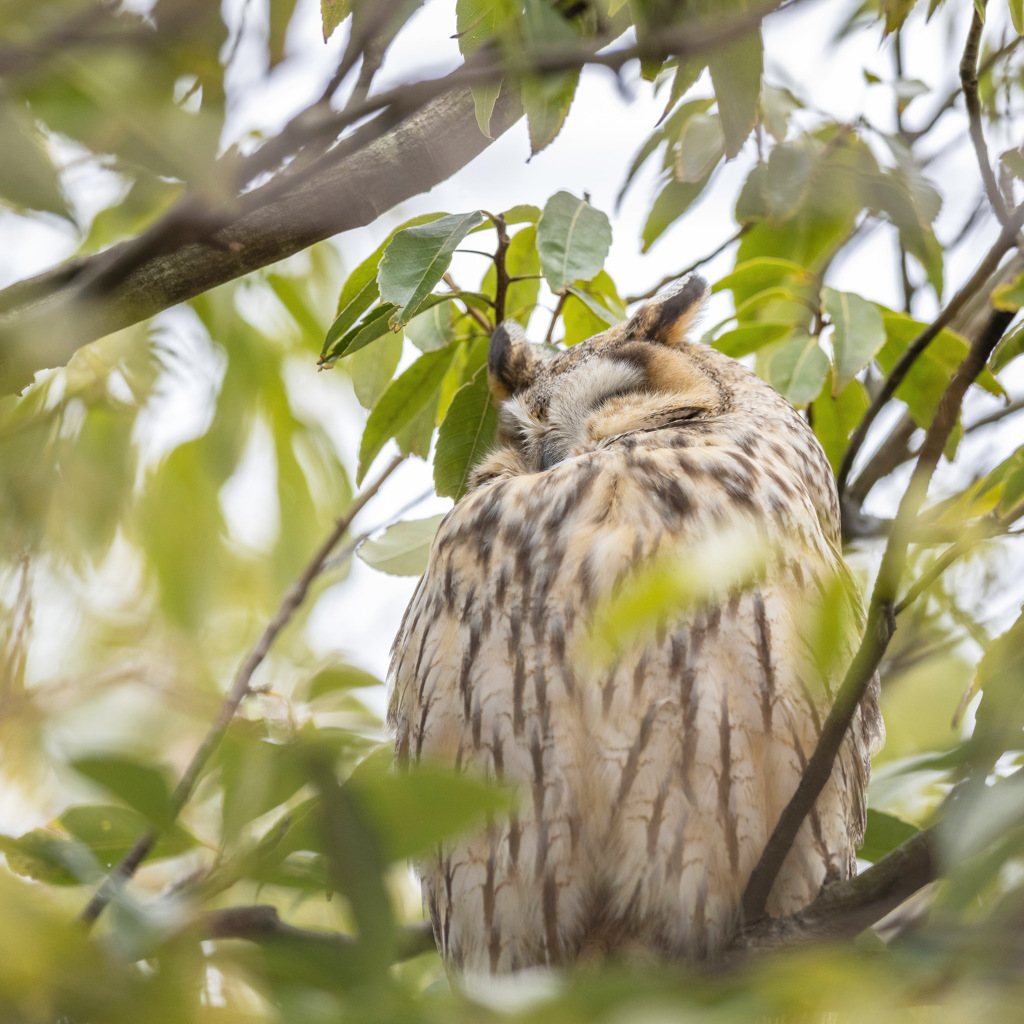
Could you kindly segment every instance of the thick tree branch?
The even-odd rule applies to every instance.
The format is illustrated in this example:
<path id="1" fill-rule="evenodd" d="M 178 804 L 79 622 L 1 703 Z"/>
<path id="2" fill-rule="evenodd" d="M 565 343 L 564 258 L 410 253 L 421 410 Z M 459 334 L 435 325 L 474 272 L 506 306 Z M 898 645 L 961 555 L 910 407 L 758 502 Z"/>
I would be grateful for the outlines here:
<path id="1" fill-rule="evenodd" d="M 851 938 L 873 925 L 936 877 L 935 827 L 919 832 L 880 860 L 866 871 L 849 879 L 826 886 L 816 900 L 803 910 L 784 918 L 765 918 L 743 929 L 730 948 L 734 951 L 766 950 L 813 941 Z"/>
<path id="2" fill-rule="evenodd" d="M 836 756 L 895 630 L 894 607 L 912 533 L 932 477 L 957 418 L 968 387 L 978 377 L 1014 314 L 996 309 L 991 315 L 986 329 L 978 335 L 941 398 L 932 423 L 927 432 L 908 487 L 901 500 L 882 560 L 869 606 L 864 635 L 821 730 L 820 738 L 791 800 L 785 808 L 749 880 L 743 899 L 743 920 L 753 923 L 762 918 L 773 884 L 801 826 L 831 776 Z"/>
<path id="3" fill-rule="evenodd" d="M 275 640 L 291 620 L 295 612 L 305 599 L 311 585 L 321 572 L 332 551 L 347 531 L 355 517 L 376 494 L 382 485 L 405 458 L 397 455 L 375 480 L 353 502 L 345 514 L 338 519 L 330 533 L 286 593 L 278 610 L 237 672 L 231 688 L 220 707 L 216 719 L 188 765 L 172 795 L 174 814 L 179 813 L 191 796 L 202 772 L 221 741 L 243 701 L 251 692 L 250 683 L 255 672 L 265 659 Z M 156 830 L 150 830 L 141 837 L 106 878 L 82 911 L 80 918 L 88 927 L 95 922 L 123 884 L 130 880 L 156 844 L 158 837 Z"/>
<path id="4" fill-rule="evenodd" d="M 200 918 L 199 927 L 202 936 L 211 939 L 237 938 L 260 943 L 278 940 L 336 945 L 342 948 L 352 947 L 354 938 L 344 933 L 296 928 L 282 921 L 276 908 L 270 905 L 249 905 L 208 912 Z M 406 926 L 398 932 L 397 960 L 401 961 L 436 949 L 430 923 Z"/>
<path id="5" fill-rule="evenodd" d="M 0 292 L 0 395 L 22 389 L 38 369 L 63 364 L 78 347 L 235 278 L 279 260 L 339 232 L 368 224 L 398 203 L 443 181 L 490 144 L 476 126 L 470 86 L 527 74 L 548 74 L 593 63 L 617 71 L 635 59 L 687 55 L 721 46 L 756 27 L 768 14 L 795 6 L 803 0 L 768 0 L 732 17 L 691 20 L 617 50 L 600 52 L 611 40 L 603 37 L 511 57 L 485 47 L 449 76 L 404 85 L 348 104 L 338 115 L 318 109 L 310 124 L 286 131 L 290 151 L 308 138 L 332 138 L 364 117 L 379 111 L 371 135 L 388 125 L 387 133 L 364 145 L 364 128 L 297 173 L 287 170 L 268 183 L 213 211 L 191 196 L 141 238 L 127 241 L 84 260 L 76 260 Z M 516 89 L 508 85 L 499 96 L 489 127 L 496 138 L 521 116 Z M 274 166 L 287 156 L 273 140 L 242 164 L 245 177 L 271 160 Z"/>
<path id="6" fill-rule="evenodd" d="M 491 142 L 477 129 L 471 92 L 466 89 L 440 96 L 364 148 L 322 158 L 315 170 L 283 189 L 277 180 L 240 198 L 235 207 L 215 213 L 221 224 L 203 241 L 187 241 L 166 251 L 142 252 L 113 290 L 96 292 L 80 283 L 95 278 L 134 245 L 133 239 L 84 260 L 76 260 L 0 292 L 0 393 L 16 392 L 30 382 L 36 370 L 65 363 L 78 347 L 299 251 L 338 232 L 369 224 L 393 206 L 440 183 L 479 154 Z M 518 99 L 502 91 L 491 122 L 491 132 L 497 137 L 522 115 Z"/>
<path id="7" fill-rule="evenodd" d="M 1024 223 L 1024 203 L 1014 210 L 1009 222 L 971 276 L 931 324 L 912 340 L 888 376 L 852 435 L 837 475 L 837 487 L 841 501 L 843 499 L 852 466 L 876 417 L 892 397 L 916 360 L 927 347 L 985 285 L 1008 250 L 1016 245 L 1018 232 Z"/>

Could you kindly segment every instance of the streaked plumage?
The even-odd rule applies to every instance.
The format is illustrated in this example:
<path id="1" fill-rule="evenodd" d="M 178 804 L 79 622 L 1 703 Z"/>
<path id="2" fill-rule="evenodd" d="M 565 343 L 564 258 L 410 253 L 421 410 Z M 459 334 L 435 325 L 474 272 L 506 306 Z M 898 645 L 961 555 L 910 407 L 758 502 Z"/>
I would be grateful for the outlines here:
<path id="1" fill-rule="evenodd" d="M 443 955 L 451 967 L 495 973 L 633 948 L 686 959 L 713 955 L 735 932 L 744 885 L 813 748 L 831 694 L 850 656 L 860 612 L 852 586 L 841 588 L 850 614 L 824 681 L 810 636 L 826 593 L 849 575 L 841 556 L 837 501 L 829 465 L 805 420 L 757 376 L 724 355 L 684 338 L 706 291 L 703 281 L 692 276 L 646 305 L 630 321 L 546 359 L 502 325 L 491 340 L 491 387 L 501 401 L 499 446 L 475 471 L 471 489 L 444 520 L 394 646 L 390 716 L 399 764 L 429 759 L 514 784 L 519 792 L 517 813 L 421 863 L 424 896 Z M 790 913 L 813 899 L 826 879 L 850 876 L 864 826 L 870 748 L 881 736 L 875 685 L 858 714 L 829 784 L 802 829 L 771 895 L 770 913 Z M 756 536 L 768 560 L 755 575 L 711 602 L 679 608 L 609 660 L 595 657 L 592 631 L 613 594 L 645 567 L 706 552 L 734 537 Z"/>

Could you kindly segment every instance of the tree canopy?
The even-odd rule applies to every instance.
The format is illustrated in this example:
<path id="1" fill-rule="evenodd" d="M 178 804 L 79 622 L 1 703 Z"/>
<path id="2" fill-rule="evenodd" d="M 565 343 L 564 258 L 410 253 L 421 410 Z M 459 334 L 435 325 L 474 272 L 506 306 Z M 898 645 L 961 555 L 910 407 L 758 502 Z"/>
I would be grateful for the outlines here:
<path id="1" fill-rule="evenodd" d="M 1024 328 L 1016 320 L 1024 302 L 1021 0 L 727 0 L 457 0 L 451 25 L 460 60 L 434 74 L 413 70 L 393 55 L 422 29 L 423 0 L 323 0 L 316 34 L 297 0 L 9 1 L 0 15 L 0 224 L 11 240 L 45 239 L 45 256 L 15 244 L 0 261 L 11 282 L 0 293 L 0 853 L 0 1017 L 13 1022 L 497 1020 L 1012 1019 L 1024 991 L 1024 589 L 1017 536 L 1024 511 Z M 847 554 L 870 596 L 862 640 L 804 776 L 744 894 L 745 929 L 713 973 L 692 965 L 615 964 L 490 988 L 447 986 L 406 867 L 408 859 L 508 808 L 508 794 L 482 780 L 427 767 L 396 776 L 380 716 L 382 684 L 338 602 L 372 602 L 376 573 L 411 579 L 422 571 L 439 515 L 415 514 L 409 462 L 428 462 L 436 495 L 457 501 L 496 427 L 485 371 L 489 333 L 514 318 L 538 344 L 567 347 L 625 318 L 635 303 L 690 269 L 706 274 L 713 290 L 702 341 L 748 363 L 807 416 L 837 476 Z M 454 175 L 473 176 L 473 159 L 524 118 L 532 154 L 557 145 L 585 99 L 590 66 L 657 100 L 661 113 L 636 155 L 605 139 L 624 197 L 643 196 L 642 253 L 710 207 L 730 212 L 730 225 L 683 268 L 658 249 L 641 264 L 650 286 L 630 295 L 608 268 L 622 218 L 571 188 L 539 193 L 524 162 L 518 205 L 389 214 Z M 855 705 L 877 669 L 889 741 L 876 762 L 860 876 L 827 886 L 811 908 L 779 922 L 762 916 L 774 874 L 828 774 Z M 833 33 L 813 42 L 873 97 L 857 119 L 834 117 L 800 68 L 804 12 L 829 12 Z M 287 66 L 316 52 L 338 55 L 317 98 L 275 127 L 271 115 L 240 131 L 241 107 L 286 90 Z M 677 580 L 632 592 L 625 625 L 641 627 L 688 597 Z M 807 635 L 827 659 L 840 600 Z"/>

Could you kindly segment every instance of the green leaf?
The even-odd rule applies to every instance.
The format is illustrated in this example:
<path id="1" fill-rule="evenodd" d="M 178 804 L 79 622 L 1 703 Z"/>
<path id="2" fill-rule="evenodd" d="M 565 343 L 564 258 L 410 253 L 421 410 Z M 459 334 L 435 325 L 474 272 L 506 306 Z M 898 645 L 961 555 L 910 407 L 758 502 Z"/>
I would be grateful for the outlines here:
<path id="1" fill-rule="evenodd" d="M 369 467 L 387 441 L 408 425 L 436 393 L 454 355 L 454 346 L 446 349 L 424 354 L 391 383 L 371 412 L 361 439 L 357 477 L 357 484 L 361 483 Z"/>
<path id="2" fill-rule="evenodd" d="M 351 355 L 348 367 L 356 397 L 363 408 L 372 409 L 391 382 L 400 360 L 403 349 L 402 331 L 397 334 L 389 333 L 372 344 L 362 347 Z"/>
<path id="3" fill-rule="evenodd" d="M 497 413 L 488 387 L 486 367 L 482 367 L 456 394 L 440 427 L 434 458 L 434 484 L 438 494 L 452 497 L 457 501 L 464 495 L 471 471 L 493 443 L 497 425 Z"/>
<path id="4" fill-rule="evenodd" d="M 698 182 L 682 182 L 672 179 L 666 184 L 655 200 L 644 226 L 642 234 L 643 251 L 646 252 L 668 227 L 681 217 L 701 194 L 708 180 L 706 178 Z"/>
<path id="5" fill-rule="evenodd" d="M 828 390 L 823 390 L 812 404 L 812 419 L 815 433 L 825 452 L 834 473 L 838 471 L 852 432 L 860 421 L 870 404 L 865 388 L 860 381 L 852 380 L 836 397 Z"/>
<path id="6" fill-rule="evenodd" d="M 857 374 L 872 361 L 886 339 L 885 324 L 876 306 L 855 293 L 843 292 L 827 287 L 822 290 L 823 307 L 833 323 L 832 343 L 834 358 L 832 394 L 837 396 Z"/>
<path id="7" fill-rule="evenodd" d="M 715 91 L 724 136 L 726 158 L 730 159 L 736 155 L 756 122 L 763 66 L 763 49 L 760 28 L 713 50 L 708 56 L 708 65 Z"/>
<path id="8" fill-rule="evenodd" d="M 432 540 L 444 516 L 440 514 L 422 519 L 402 521 L 389 526 L 379 538 L 367 540 L 358 549 L 357 553 L 365 563 L 382 572 L 397 576 L 420 576 L 426 569 Z"/>
<path id="9" fill-rule="evenodd" d="M 438 842 L 452 837 L 482 823 L 485 817 L 507 810 L 511 803 L 511 794 L 507 791 L 444 768 L 419 764 L 402 773 L 363 773 L 352 777 L 346 785 L 386 843 L 386 854 L 391 861 L 412 857 L 435 847 Z"/>
<path id="10" fill-rule="evenodd" d="M 1010 362 L 1024 352 L 1024 324 L 1001 339 L 992 356 L 991 367 L 993 373 L 999 373 Z"/>
<path id="11" fill-rule="evenodd" d="M 452 324 L 453 304 L 449 298 L 434 305 L 411 319 L 406 328 L 406 337 L 422 352 L 436 351 L 448 346 L 454 340 L 454 332 Z"/>
<path id="12" fill-rule="evenodd" d="M 978 666 L 975 686 L 982 691 L 982 699 L 977 708 L 975 730 L 971 742 L 973 764 L 987 771 L 992 767 L 1005 750 L 1021 749 L 1024 726 L 1024 613 L 1008 630 L 990 643 Z M 1024 814 L 1024 803 L 1020 808 Z"/>
<path id="13" fill-rule="evenodd" d="M 377 277 L 381 299 L 397 306 L 388 323 L 393 328 L 403 327 L 421 308 L 422 304 L 447 270 L 455 249 L 472 228 L 483 222 L 484 216 L 479 210 L 467 213 L 447 216 L 423 225 L 399 231 L 384 250 Z"/>
<path id="14" fill-rule="evenodd" d="M 868 861 L 875 862 L 918 833 L 919 828 L 892 815 L 870 808 L 867 812 L 867 825 L 863 844 L 858 852 L 859 857 Z"/>
<path id="15" fill-rule="evenodd" d="M 569 192 L 561 191 L 550 198 L 544 208 L 537 226 L 537 247 L 543 274 L 553 292 L 559 293 L 578 280 L 590 280 L 601 270 L 610 248 L 612 236 L 609 220 L 605 214 L 593 208 L 586 199 L 578 199 Z"/>
<path id="16" fill-rule="evenodd" d="M 376 301 L 380 295 L 377 280 L 378 269 L 385 250 L 399 231 L 438 220 L 444 214 L 436 213 L 412 218 L 391 232 L 381 245 L 349 275 L 339 295 L 338 308 L 335 320 L 328 332 L 322 350 L 321 359 L 337 358 L 339 352 L 345 350 L 346 346 L 337 344 L 338 339 L 350 332 L 362 316 Z"/>
<path id="17" fill-rule="evenodd" d="M 384 685 L 377 677 L 361 669 L 348 665 L 334 665 L 318 671 L 308 682 L 301 691 L 305 700 L 312 701 L 341 692 L 347 693 L 353 689 Z"/>
<path id="18" fill-rule="evenodd" d="M 794 329 L 791 321 L 779 322 L 756 321 L 751 323 L 739 322 L 735 328 L 720 335 L 711 342 L 714 348 L 733 358 L 741 358 L 785 337 Z"/>
<path id="19" fill-rule="evenodd" d="M 951 330 L 944 328 L 912 364 L 907 375 L 896 390 L 895 396 L 905 403 L 918 426 L 928 429 L 942 394 L 966 355 L 969 347 L 966 340 Z M 909 343 L 927 326 L 903 314 L 883 309 L 882 314 L 888 339 L 876 355 L 879 364 L 887 375 Z M 987 368 L 977 377 L 976 384 L 998 397 L 1006 394 Z M 959 426 L 954 438 L 959 439 Z"/>
<path id="20" fill-rule="evenodd" d="M 578 69 L 564 72 L 527 76 L 522 80 L 521 95 L 523 107 L 527 117 L 532 155 L 539 152 L 551 143 L 561 130 L 575 94 L 580 75 Z M 542 51 L 561 44 L 571 48 L 578 40 L 578 35 L 561 15 L 546 3 L 531 2 L 527 4 L 521 20 L 526 52 Z"/>
<path id="21" fill-rule="evenodd" d="M 1009 11 L 1014 29 L 1019 35 L 1024 35 L 1024 0 L 1008 0 Z"/>
<path id="22" fill-rule="evenodd" d="M 14 101 L 0 99 L 0 137 L 3 141 L 0 151 L 0 199 L 19 209 L 33 209 L 54 213 L 68 220 L 74 220 L 61 191 L 58 175 L 27 110 Z"/>
<path id="23" fill-rule="evenodd" d="M 697 113 L 686 121 L 677 144 L 677 154 L 675 164 L 675 178 L 682 182 L 694 183 L 706 180 L 724 154 L 724 141 L 720 120 L 717 115 Z"/>
<path id="24" fill-rule="evenodd" d="M 521 10 L 521 5 L 514 0 L 456 0 L 456 26 L 458 43 L 461 55 L 465 56 L 474 52 L 481 46 L 501 37 L 508 28 L 516 22 Z"/>
<path id="25" fill-rule="evenodd" d="M 80 774 L 88 778 L 144 816 L 157 827 L 163 829 L 170 827 L 175 817 L 169 773 L 163 768 L 126 758 L 110 757 L 87 757 L 74 760 L 70 766 Z"/>
<path id="26" fill-rule="evenodd" d="M 778 144 L 771 152 L 764 178 L 764 196 L 767 206 L 767 215 L 772 222 L 782 223 L 788 220 L 795 214 L 802 202 L 810 185 L 812 154 L 808 146 L 800 142 Z"/>
<path id="27" fill-rule="evenodd" d="M 317 757 L 310 762 L 310 774 L 322 797 L 321 821 L 331 883 L 348 899 L 359 931 L 359 947 L 367 962 L 367 975 L 386 971 L 394 959 L 395 927 L 390 897 L 383 876 L 387 861 L 381 832 L 375 828 L 367 808 L 349 786 L 338 786 L 330 763 Z"/>
<path id="28" fill-rule="evenodd" d="M 114 806 L 96 805 L 83 805 L 70 808 L 57 819 L 58 825 L 88 848 L 104 868 L 108 870 L 121 860 L 134 845 L 150 828 L 148 819 L 132 809 Z M 149 856 L 150 860 L 177 856 L 199 845 L 197 839 L 178 824 L 162 833 Z"/>
<path id="29" fill-rule="evenodd" d="M 51 885 L 73 885 L 93 883 L 102 878 L 103 870 L 96 859 L 85 845 L 76 840 L 63 837 L 51 829 L 39 828 L 17 837 L 0 835 L 0 851 L 4 854 L 9 870 L 18 875 Z"/>
<path id="30" fill-rule="evenodd" d="M 330 37 L 334 31 L 348 16 L 351 12 L 351 0 L 320 0 L 323 35 L 325 43 Z"/>
<path id="31" fill-rule="evenodd" d="M 669 99 L 662 117 L 663 120 L 676 104 L 695 83 L 708 63 L 702 56 L 695 55 L 690 57 L 679 59 L 673 80 Z"/>
<path id="32" fill-rule="evenodd" d="M 1001 284 L 992 291 L 991 296 L 992 303 L 996 309 L 1012 312 L 1017 312 L 1024 304 L 1024 274 L 1021 274 L 1012 281 Z"/>
<path id="33" fill-rule="evenodd" d="M 579 299 L 597 318 L 601 325 L 599 329 L 619 323 L 625 318 L 606 306 L 596 297 L 584 289 L 573 287 L 568 288 L 569 294 Z"/>
<path id="34" fill-rule="evenodd" d="M 819 395 L 829 372 L 829 360 L 820 347 L 817 338 L 812 335 L 797 334 L 792 337 L 777 343 L 766 353 L 768 359 L 766 380 L 796 407 L 805 406 Z"/>

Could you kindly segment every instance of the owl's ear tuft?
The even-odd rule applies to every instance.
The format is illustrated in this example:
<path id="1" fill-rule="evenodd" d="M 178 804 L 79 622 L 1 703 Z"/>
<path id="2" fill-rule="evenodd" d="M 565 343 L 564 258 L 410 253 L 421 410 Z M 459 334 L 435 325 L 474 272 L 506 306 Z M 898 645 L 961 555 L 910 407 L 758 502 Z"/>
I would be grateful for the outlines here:
<path id="1" fill-rule="evenodd" d="M 498 401 L 502 401 L 529 385 L 533 378 L 537 356 L 533 353 L 520 324 L 513 320 L 505 320 L 494 329 L 491 335 L 488 353 L 488 376 L 491 392 Z"/>
<path id="2" fill-rule="evenodd" d="M 634 337 L 643 338 L 670 346 L 678 345 L 686 339 L 686 335 L 702 306 L 709 291 L 706 281 L 698 275 L 692 273 L 676 282 L 640 308 L 630 320 L 628 327 Z"/>

